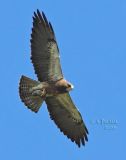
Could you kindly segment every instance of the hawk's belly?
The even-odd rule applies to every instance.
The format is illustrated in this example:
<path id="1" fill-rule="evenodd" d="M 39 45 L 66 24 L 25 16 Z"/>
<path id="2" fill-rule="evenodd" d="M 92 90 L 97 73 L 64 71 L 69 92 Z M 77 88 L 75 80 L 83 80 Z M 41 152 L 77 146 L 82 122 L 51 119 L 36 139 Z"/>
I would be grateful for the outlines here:
<path id="1" fill-rule="evenodd" d="M 51 83 L 51 84 L 47 82 L 40 82 L 39 84 L 31 88 L 30 91 L 31 92 L 33 96 L 39 96 L 43 98 L 47 97 L 56 96 L 59 94 L 62 94 L 68 92 L 64 89 L 67 89 L 63 86 L 61 85 L 59 86 L 54 84 L 56 83 Z"/>

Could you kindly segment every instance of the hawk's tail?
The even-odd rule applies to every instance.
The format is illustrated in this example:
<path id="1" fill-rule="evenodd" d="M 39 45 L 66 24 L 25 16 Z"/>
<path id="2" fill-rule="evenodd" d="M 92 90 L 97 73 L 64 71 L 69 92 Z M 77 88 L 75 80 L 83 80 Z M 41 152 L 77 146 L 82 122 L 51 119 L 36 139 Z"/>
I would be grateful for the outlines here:
<path id="1" fill-rule="evenodd" d="M 37 81 L 35 81 L 27 77 L 23 76 L 22 76 L 20 80 L 19 89 L 19 94 L 22 101 L 28 108 L 35 112 L 38 112 L 39 109 L 42 104 L 43 100 L 44 101 L 40 96 L 36 96 L 32 95 L 32 93 L 30 91 L 31 88 L 39 84 L 39 82 Z"/>

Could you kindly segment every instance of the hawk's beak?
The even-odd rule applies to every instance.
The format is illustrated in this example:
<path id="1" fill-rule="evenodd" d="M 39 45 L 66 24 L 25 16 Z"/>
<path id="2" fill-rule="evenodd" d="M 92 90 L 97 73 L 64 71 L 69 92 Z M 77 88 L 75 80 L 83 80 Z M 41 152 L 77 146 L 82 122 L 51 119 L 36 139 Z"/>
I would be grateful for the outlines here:
<path id="1" fill-rule="evenodd" d="M 71 89 L 74 89 L 74 87 L 71 83 Z"/>
<path id="2" fill-rule="evenodd" d="M 74 87 L 71 83 L 70 85 L 71 86 L 66 89 L 68 92 L 72 90 Z"/>

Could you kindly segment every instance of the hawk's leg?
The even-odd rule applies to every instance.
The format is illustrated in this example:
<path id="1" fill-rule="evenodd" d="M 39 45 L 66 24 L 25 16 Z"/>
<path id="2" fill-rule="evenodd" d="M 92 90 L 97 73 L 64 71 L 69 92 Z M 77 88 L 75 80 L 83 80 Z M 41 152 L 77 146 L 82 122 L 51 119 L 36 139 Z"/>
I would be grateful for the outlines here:
<path id="1" fill-rule="evenodd" d="M 44 88 L 40 90 L 33 90 L 32 93 L 33 96 L 37 96 L 44 97 L 46 94 L 46 90 Z"/>
<path id="2" fill-rule="evenodd" d="M 46 91 L 43 85 L 41 84 L 40 84 L 36 86 L 31 88 L 30 91 L 31 92 L 33 96 L 38 96 L 45 97 L 46 93 Z"/>
<path id="3" fill-rule="evenodd" d="M 36 86 L 31 88 L 31 92 L 32 91 L 44 89 L 42 88 L 44 87 L 42 83 L 41 83 L 37 85 Z"/>

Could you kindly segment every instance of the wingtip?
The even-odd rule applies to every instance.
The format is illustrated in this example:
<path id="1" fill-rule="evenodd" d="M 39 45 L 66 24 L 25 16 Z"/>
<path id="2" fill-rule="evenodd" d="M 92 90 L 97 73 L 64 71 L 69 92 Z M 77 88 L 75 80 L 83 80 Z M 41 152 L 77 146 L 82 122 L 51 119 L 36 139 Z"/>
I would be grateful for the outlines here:
<path id="1" fill-rule="evenodd" d="M 48 21 L 44 12 L 42 10 L 42 15 L 46 23 L 48 24 Z"/>
<path id="2" fill-rule="evenodd" d="M 83 137 L 81 140 L 83 146 L 85 146 L 85 142 Z"/>
<path id="3" fill-rule="evenodd" d="M 42 15 L 45 16 L 45 14 L 42 10 Z"/>
<path id="4" fill-rule="evenodd" d="M 35 12 L 34 10 L 34 14 L 33 18 L 36 17 L 34 18 L 38 18 L 41 14 L 38 8 Z"/>
<path id="5" fill-rule="evenodd" d="M 54 30 L 52 26 L 51 22 L 49 22 L 49 25 L 52 32 L 54 35 Z"/>
<path id="6" fill-rule="evenodd" d="M 80 146 L 80 139 L 76 139 L 78 140 L 75 140 L 75 142 L 80 149 L 81 144 Z"/>
<path id="7" fill-rule="evenodd" d="M 37 10 L 37 14 L 40 15 L 42 14 L 40 12 L 38 8 Z"/>
<path id="8" fill-rule="evenodd" d="M 37 20 L 38 17 L 36 12 L 34 10 L 34 16 Z"/>
<path id="9" fill-rule="evenodd" d="M 85 139 L 88 143 L 88 138 L 86 134 L 85 137 Z"/>
<path id="10" fill-rule="evenodd" d="M 39 11 L 39 9 L 37 9 L 37 14 Z"/>
<path id="11" fill-rule="evenodd" d="M 89 132 L 87 128 L 86 127 L 85 125 L 85 130 L 88 135 L 89 133 Z"/>

